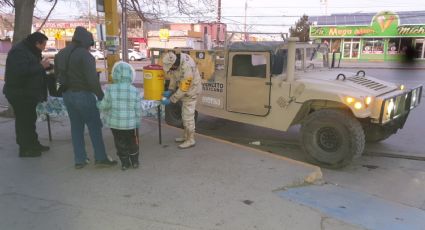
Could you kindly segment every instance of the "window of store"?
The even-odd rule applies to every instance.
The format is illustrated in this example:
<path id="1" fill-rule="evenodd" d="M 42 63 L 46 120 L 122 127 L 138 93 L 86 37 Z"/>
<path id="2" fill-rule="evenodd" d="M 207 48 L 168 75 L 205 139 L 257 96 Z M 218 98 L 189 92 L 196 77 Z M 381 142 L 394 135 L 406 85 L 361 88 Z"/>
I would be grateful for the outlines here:
<path id="1" fill-rule="evenodd" d="M 415 47 L 416 53 L 415 58 L 421 58 L 421 59 L 425 58 L 425 54 L 424 56 L 425 50 L 425 39 L 416 39 L 415 42 Z"/>
<path id="2" fill-rule="evenodd" d="M 399 38 L 390 38 L 388 44 L 388 51 L 387 49 L 388 54 L 392 55 L 393 54 L 398 54 L 400 53 L 400 49 L 401 39 Z"/>
<path id="3" fill-rule="evenodd" d="M 412 47 L 413 43 L 413 39 L 411 38 L 401 38 L 400 45 L 400 53 L 404 54 L 406 50 L 407 49 L 409 48 L 407 47 Z"/>
<path id="4" fill-rule="evenodd" d="M 354 39 L 344 39 L 343 44 L 343 58 L 358 58 L 359 49 L 360 45 L 360 39 L 356 38 L 352 38 Z"/>
<path id="5" fill-rule="evenodd" d="M 331 49 L 330 52 L 340 52 L 341 39 L 331 39 L 331 43 L 330 45 Z"/>
<path id="6" fill-rule="evenodd" d="M 362 52 L 364 54 L 383 54 L 384 48 L 384 40 L 382 39 L 364 39 L 364 42 Z"/>
<path id="7" fill-rule="evenodd" d="M 332 53 L 337 52 L 337 53 L 340 52 L 341 39 L 323 39 L 322 38 L 321 43 L 327 45 L 329 49 L 328 52 Z"/>

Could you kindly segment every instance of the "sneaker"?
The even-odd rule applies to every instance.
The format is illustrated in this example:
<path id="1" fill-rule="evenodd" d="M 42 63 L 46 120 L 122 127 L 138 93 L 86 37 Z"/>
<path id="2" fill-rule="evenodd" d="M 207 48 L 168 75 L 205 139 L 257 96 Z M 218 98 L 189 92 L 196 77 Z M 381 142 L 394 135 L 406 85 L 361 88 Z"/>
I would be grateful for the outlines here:
<path id="1" fill-rule="evenodd" d="M 88 163 L 76 163 L 74 167 L 76 168 L 74 169 L 80 169 L 84 168 L 87 164 Z"/>
<path id="2" fill-rule="evenodd" d="M 113 160 L 110 160 L 108 157 L 107 159 L 99 161 L 95 161 L 95 165 L 98 167 L 109 167 L 117 165 L 117 161 Z"/>
<path id="3" fill-rule="evenodd" d="M 81 169 L 83 168 L 90 163 L 90 159 L 88 158 L 86 158 L 85 162 L 81 163 L 76 163 L 74 167 L 76 168 L 74 169 Z"/>
<path id="4" fill-rule="evenodd" d="M 45 146 L 41 144 L 37 144 L 39 145 L 36 145 L 32 148 L 37 151 L 45 152 L 50 150 L 50 147 L 49 146 Z"/>

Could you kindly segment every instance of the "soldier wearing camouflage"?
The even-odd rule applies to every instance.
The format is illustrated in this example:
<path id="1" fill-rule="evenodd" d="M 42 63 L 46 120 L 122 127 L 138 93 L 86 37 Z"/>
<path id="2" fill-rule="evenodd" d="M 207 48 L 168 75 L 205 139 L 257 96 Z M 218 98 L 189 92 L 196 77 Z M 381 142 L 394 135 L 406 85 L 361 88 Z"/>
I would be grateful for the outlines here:
<path id="1" fill-rule="evenodd" d="M 174 93 L 170 97 L 170 102 L 175 103 L 182 100 L 182 118 L 184 129 L 183 137 L 180 138 L 176 138 L 176 142 L 184 142 L 178 146 L 182 149 L 192 147 L 196 144 L 194 137 L 195 131 L 195 113 L 197 97 L 202 92 L 202 84 L 199 72 L 195 62 L 190 56 L 184 53 L 176 54 L 169 52 L 164 55 L 163 60 L 163 68 L 166 73 L 166 76 L 171 80 L 168 89 Z"/>

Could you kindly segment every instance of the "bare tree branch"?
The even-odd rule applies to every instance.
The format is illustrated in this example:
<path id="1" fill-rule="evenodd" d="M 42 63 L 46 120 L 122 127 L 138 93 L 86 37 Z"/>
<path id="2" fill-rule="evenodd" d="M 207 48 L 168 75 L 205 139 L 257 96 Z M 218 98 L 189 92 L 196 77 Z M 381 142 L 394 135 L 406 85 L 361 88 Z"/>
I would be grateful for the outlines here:
<path id="1" fill-rule="evenodd" d="M 54 0 L 54 3 L 52 7 L 46 17 L 43 21 L 41 25 L 40 26 L 36 31 L 40 31 L 45 24 L 48 19 L 50 16 L 52 12 L 57 4 L 58 0 Z"/>
<path id="2" fill-rule="evenodd" d="M 15 7 L 14 2 L 13 0 L 0 0 L 0 6 L 4 6 Z"/>

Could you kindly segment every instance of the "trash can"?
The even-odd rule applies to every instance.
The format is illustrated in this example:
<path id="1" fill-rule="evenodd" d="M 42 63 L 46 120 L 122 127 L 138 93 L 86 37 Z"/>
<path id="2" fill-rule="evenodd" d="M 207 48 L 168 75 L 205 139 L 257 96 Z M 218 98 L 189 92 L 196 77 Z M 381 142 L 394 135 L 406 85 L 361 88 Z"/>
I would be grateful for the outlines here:
<path id="1" fill-rule="evenodd" d="M 143 70 L 143 77 L 144 99 L 146 100 L 161 100 L 163 96 L 162 95 L 162 94 L 164 90 L 164 72 L 162 66 L 153 64 L 154 65 L 149 65 L 144 67 Z"/>

